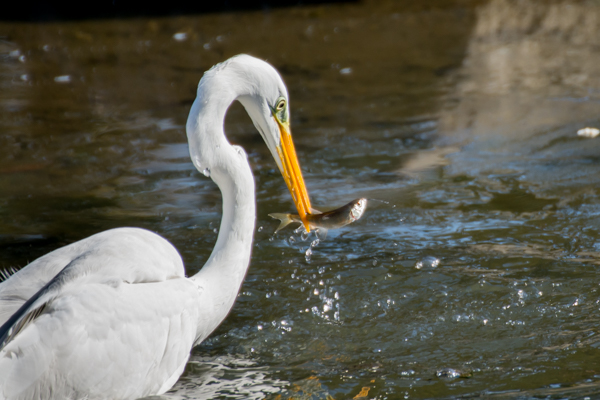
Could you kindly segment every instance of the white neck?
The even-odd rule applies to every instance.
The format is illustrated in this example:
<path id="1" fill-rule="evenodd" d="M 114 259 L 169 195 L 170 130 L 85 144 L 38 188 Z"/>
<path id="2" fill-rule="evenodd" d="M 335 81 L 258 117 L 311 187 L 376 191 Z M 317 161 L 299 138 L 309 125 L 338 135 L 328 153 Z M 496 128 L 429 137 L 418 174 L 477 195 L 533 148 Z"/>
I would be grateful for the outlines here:
<path id="1" fill-rule="evenodd" d="M 229 144 L 224 134 L 223 125 L 225 113 L 230 104 L 235 100 L 235 96 L 220 88 L 216 88 L 219 95 L 215 97 L 215 85 L 205 88 L 201 85 L 198 96 L 192 107 L 187 125 L 187 131 L 191 157 L 197 169 L 211 177 L 221 191 L 223 199 L 223 215 L 217 242 L 208 260 L 202 269 L 191 278 L 201 287 L 202 297 L 202 312 L 209 314 L 200 316 L 197 340 L 201 340 L 216 328 L 226 316 L 232 308 L 248 268 L 250 259 L 256 214 L 255 205 L 255 190 L 254 179 L 244 151 L 239 147 Z"/>

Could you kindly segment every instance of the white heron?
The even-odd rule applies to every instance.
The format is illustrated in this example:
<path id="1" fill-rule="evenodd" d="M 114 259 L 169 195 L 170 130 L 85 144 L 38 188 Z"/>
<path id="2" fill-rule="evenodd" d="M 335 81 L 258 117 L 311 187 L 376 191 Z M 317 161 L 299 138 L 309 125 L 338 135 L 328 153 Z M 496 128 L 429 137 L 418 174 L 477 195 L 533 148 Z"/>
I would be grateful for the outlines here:
<path id="1" fill-rule="evenodd" d="M 233 305 L 248 268 L 255 225 L 255 189 L 253 176 L 244 150 L 227 142 L 223 127 L 226 110 L 236 99 L 242 103 L 273 155 L 308 230 L 305 217 L 311 207 L 290 134 L 287 90 L 277 71 L 268 63 L 247 55 L 238 55 L 210 69 L 202 77 L 186 126 L 191 158 L 196 168 L 213 179 L 223 194 L 223 216 L 216 244 L 207 262 L 195 276 L 186 277 L 182 260 L 177 250 L 164 238 L 146 230 L 135 228 L 121 228 L 105 231 L 56 250 L 34 261 L 0 284 L 0 399 L 133 399 L 165 392 L 172 387 L 184 370 L 191 348 L 204 340 L 224 319 Z"/>

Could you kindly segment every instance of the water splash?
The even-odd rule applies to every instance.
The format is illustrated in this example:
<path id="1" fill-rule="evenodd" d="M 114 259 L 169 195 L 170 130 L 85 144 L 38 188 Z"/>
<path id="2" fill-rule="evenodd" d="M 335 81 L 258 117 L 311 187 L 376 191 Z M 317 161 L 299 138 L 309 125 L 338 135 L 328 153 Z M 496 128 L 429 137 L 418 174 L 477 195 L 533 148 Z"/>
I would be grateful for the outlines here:
<path id="1" fill-rule="evenodd" d="M 472 376 L 472 371 L 462 371 L 457 369 L 451 368 L 443 368 L 441 369 L 436 371 L 436 376 L 439 378 L 453 379 L 460 378 L 468 378 Z"/>
<path id="2" fill-rule="evenodd" d="M 310 262 L 312 254 L 312 249 L 309 247 L 305 252 L 305 258 L 306 262 Z"/>
<path id="3" fill-rule="evenodd" d="M 312 241 L 309 247 L 305 252 L 305 256 L 306 262 L 310 262 L 311 260 L 311 256 L 313 253 L 312 249 L 317 246 L 320 242 L 320 241 L 317 237 L 316 239 Z"/>

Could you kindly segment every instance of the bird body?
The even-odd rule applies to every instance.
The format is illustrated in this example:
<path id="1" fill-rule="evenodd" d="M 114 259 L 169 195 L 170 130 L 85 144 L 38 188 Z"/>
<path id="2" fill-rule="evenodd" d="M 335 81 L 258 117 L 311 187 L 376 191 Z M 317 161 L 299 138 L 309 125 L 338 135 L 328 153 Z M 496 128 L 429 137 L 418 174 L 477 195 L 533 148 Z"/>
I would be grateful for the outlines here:
<path id="1" fill-rule="evenodd" d="M 275 69 L 265 62 L 246 55 L 240 55 L 214 67 L 202 79 L 186 126 L 192 161 L 197 169 L 213 179 L 223 194 L 223 215 L 216 244 L 205 266 L 193 277 L 186 277 L 182 260 L 176 249 L 165 239 L 154 233 L 138 228 L 120 228 L 102 232 L 54 251 L 34 261 L 0 284 L 0 399 L 131 399 L 164 393 L 171 388 L 183 372 L 192 347 L 206 338 L 222 322 L 233 306 L 249 265 L 255 221 L 255 193 L 253 176 L 244 149 L 229 144 L 223 130 L 225 112 L 234 99 L 242 102 L 275 158 L 301 215 L 310 205 L 293 147 L 283 142 L 282 135 L 289 135 L 287 91 Z"/>
<path id="2" fill-rule="evenodd" d="M 202 299 L 202 289 L 191 280 L 184 277 L 183 263 L 176 249 L 162 237 L 145 230 L 133 228 L 120 228 L 99 233 L 41 257 L 0 285 L 0 311 L 5 322 L 8 313 L 37 295 L 36 299 L 24 312 L 44 307 L 43 312 L 13 337 L 0 351 L 0 398 L 13 399 L 53 398 L 53 393 L 61 393 L 63 398 L 136 398 L 168 390 L 182 373 L 189 356 L 189 351 L 198 336 L 199 309 Z M 114 367 L 123 370 L 123 374 L 113 374 Z M 69 374 L 57 374 L 58 371 L 73 371 Z"/>

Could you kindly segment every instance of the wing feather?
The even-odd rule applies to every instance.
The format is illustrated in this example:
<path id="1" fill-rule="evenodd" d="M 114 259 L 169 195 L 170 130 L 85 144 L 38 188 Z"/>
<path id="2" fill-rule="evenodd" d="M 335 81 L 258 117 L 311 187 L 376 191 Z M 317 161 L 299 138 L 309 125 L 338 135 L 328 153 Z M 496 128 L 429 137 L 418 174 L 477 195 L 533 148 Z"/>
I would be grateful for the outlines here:
<path id="1" fill-rule="evenodd" d="M 65 287 L 59 296 L 45 304 L 44 311 L 25 325 L 0 351 L 0 398 L 32 398 L 35 393 L 40 398 L 48 398 L 50 393 L 60 393 L 63 398 L 77 398 L 84 397 L 114 399 L 138 398 L 168 390 L 181 374 L 189 356 L 189 351 L 195 341 L 198 317 L 195 305 L 200 301 L 197 287 L 184 277 L 161 282 L 129 284 L 90 283 L 86 285 Z"/>
<path id="2" fill-rule="evenodd" d="M 58 249 L 39 258 L 10 276 L 7 280 L 0 282 L 0 325 L 3 324 L 29 300 L 68 265 L 85 254 L 87 259 L 86 264 L 79 262 L 80 274 L 93 276 L 99 279 L 116 279 L 129 282 L 153 282 L 185 276 L 183 263 L 176 249 L 165 239 L 147 230 L 136 228 L 118 228 L 99 233 L 82 240 Z"/>
<path id="3" fill-rule="evenodd" d="M 6 281 L 8 279 L 17 272 L 18 272 L 18 269 L 12 266 L 1 270 L 0 271 L 0 282 Z"/>
<path id="4" fill-rule="evenodd" d="M 199 287 L 185 277 L 182 260 L 176 249 L 166 240 L 151 232 L 134 228 L 121 228 L 101 233 L 57 250 L 31 263 L 0 284 L 0 398 L 79 398 L 116 399 L 137 398 L 168 390 L 182 372 L 197 334 L 198 304 L 201 300 Z"/>

